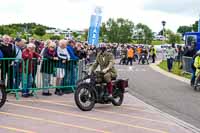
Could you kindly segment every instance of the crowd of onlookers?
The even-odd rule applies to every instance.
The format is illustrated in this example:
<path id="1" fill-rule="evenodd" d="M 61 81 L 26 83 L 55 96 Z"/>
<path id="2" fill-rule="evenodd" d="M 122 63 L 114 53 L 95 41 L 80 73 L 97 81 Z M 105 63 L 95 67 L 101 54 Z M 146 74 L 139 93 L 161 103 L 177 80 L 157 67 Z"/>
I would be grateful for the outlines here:
<path id="1" fill-rule="evenodd" d="M 22 97 L 28 97 L 33 95 L 30 93 L 29 88 L 37 88 L 36 81 L 35 82 L 38 71 L 41 77 L 43 86 L 47 88 L 43 90 L 43 95 L 48 96 L 52 95 L 48 89 L 51 84 L 51 79 L 53 76 L 56 77 L 56 86 L 63 86 L 64 81 L 69 81 L 70 86 L 75 84 L 77 61 L 84 59 L 86 63 L 90 62 L 90 55 L 96 54 L 96 48 L 85 43 L 79 42 L 72 40 L 65 39 L 59 40 L 50 40 L 44 41 L 31 38 L 27 40 L 19 38 L 13 38 L 7 35 L 5 35 L 0 38 L 0 66 L 1 64 L 0 71 L 1 75 L 0 80 L 6 81 L 6 87 L 10 89 L 19 89 L 21 84 L 22 88 Z M 54 94 L 62 95 L 64 89 L 57 88 Z M 23 82 L 26 78 L 27 82 Z M 37 67 L 40 66 L 40 68 Z"/>

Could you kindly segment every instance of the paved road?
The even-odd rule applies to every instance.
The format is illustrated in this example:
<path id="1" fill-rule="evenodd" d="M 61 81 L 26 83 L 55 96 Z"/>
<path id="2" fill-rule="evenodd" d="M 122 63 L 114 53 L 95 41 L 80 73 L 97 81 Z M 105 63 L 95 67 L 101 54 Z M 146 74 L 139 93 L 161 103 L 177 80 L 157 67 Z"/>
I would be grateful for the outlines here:
<path id="1" fill-rule="evenodd" d="M 130 86 L 132 95 L 133 95 L 145 102 L 159 109 L 191 124 L 196 126 L 196 127 L 200 128 L 200 92 L 196 92 L 192 90 L 188 84 L 179 81 L 171 78 L 166 77 L 166 76 L 152 70 L 149 66 L 134 64 L 134 66 L 133 67 L 125 66 L 117 66 L 120 71 L 120 75 L 123 75 L 123 77 L 129 77 L 130 81 Z"/>
<path id="2" fill-rule="evenodd" d="M 44 97 L 39 93 L 37 98 L 30 98 L 26 99 L 22 98 L 18 101 L 11 95 L 9 95 L 8 100 L 4 107 L 0 109 L 0 133 L 56 133 L 54 132 L 63 133 L 88 133 L 92 132 L 107 133 L 120 133 L 124 132 L 129 133 L 192 133 L 191 129 L 180 126 L 180 124 L 171 119 L 167 118 L 163 113 L 156 110 L 145 104 L 136 98 L 127 93 L 125 96 L 125 100 L 123 106 L 119 107 L 115 107 L 111 105 L 98 105 L 90 112 L 81 112 L 76 106 L 74 102 L 73 94 L 60 97 L 54 95 L 50 97 Z M 187 84 L 182 83 L 166 77 L 156 72 L 152 71 L 150 67 L 146 66 L 141 66 L 135 65 L 134 67 L 124 66 L 117 66 L 120 77 L 129 77 L 131 93 L 137 97 L 152 105 L 153 105 L 162 110 L 178 117 L 198 126 L 199 122 L 199 114 L 196 112 L 200 112 L 199 107 L 199 93 L 196 93 L 189 89 Z M 194 118 L 193 112 L 196 116 Z"/>
<path id="3" fill-rule="evenodd" d="M 20 101 L 16 101 L 12 96 L 9 96 L 9 100 L 6 104 L 0 111 L 0 133 L 11 133 L 15 132 L 24 133 L 85 133 L 95 132 L 100 133 L 120 133 L 124 132 L 129 133 L 192 133 L 191 131 L 180 126 L 171 120 L 166 118 L 160 113 L 146 105 L 134 97 L 128 94 L 125 95 L 125 100 L 123 106 L 119 107 L 114 107 L 111 105 L 97 105 L 93 111 L 89 112 L 82 112 L 76 107 L 73 99 L 73 95 L 66 95 L 62 97 L 55 96 L 47 97 L 42 97 L 39 93 L 39 97 L 37 100 L 36 98 L 20 99 Z"/>

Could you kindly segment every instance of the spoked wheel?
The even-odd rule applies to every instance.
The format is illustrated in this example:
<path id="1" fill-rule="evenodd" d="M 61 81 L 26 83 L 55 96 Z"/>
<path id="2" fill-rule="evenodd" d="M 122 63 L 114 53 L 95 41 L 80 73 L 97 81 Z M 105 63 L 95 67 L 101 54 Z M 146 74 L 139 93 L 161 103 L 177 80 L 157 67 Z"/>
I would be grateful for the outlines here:
<path id="1" fill-rule="evenodd" d="M 5 104 L 7 97 L 6 91 L 5 88 L 0 87 L 0 108 Z"/>
<path id="2" fill-rule="evenodd" d="M 121 106 L 123 102 L 124 98 L 124 94 L 121 89 L 115 88 L 117 89 L 114 89 L 113 93 L 113 97 L 112 104 L 115 106 Z"/>
<path id="3" fill-rule="evenodd" d="M 200 81 L 198 80 L 197 80 L 194 86 L 194 90 L 196 91 L 200 90 Z"/>
<path id="4" fill-rule="evenodd" d="M 142 61 L 143 66 L 145 63 L 145 61 Z"/>
<path id="5" fill-rule="evenodd" d="M 94 108 L 95 102 L 95 96 L 93 91 L 92 90 L 91 88 L 90 90 L 90 86 L 86 84 L 80 84 L 76 90 L 75 95 L 75 100 L 76 104 L 80 110 L 85 111 L 90 111 Z"/>

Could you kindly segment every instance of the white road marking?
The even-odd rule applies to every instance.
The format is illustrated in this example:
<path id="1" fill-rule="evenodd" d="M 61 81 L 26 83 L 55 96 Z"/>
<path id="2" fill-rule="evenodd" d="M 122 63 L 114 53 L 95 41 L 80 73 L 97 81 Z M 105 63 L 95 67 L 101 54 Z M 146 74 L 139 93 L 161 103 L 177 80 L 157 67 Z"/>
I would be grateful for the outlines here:
<path id="1" fill-rule="evenodd" d="M 124 72 L 144 72 L 148 70 L 141 68 L 137 68 L 129 67 L 129 69 L 120 69 L 122 68 L 118 69 L 117 70 L 117 71 Z"/>

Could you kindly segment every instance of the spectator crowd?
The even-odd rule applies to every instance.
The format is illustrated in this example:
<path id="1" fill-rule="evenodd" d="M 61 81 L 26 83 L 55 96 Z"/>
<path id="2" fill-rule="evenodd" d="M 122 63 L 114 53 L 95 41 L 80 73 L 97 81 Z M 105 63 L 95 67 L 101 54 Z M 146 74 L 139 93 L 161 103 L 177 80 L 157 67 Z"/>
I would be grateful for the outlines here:
<path id="1" fill-rule="evenodd" d="M 97 50 L 95 46 L 90 46 L 86 43 L 81 42 L 77 42 L 73 40 L 64 39 L 62 40 L 50 40 L 44 41 L 31 38 L 27 40 L 19 38 L 13 38 L 7 35 L 3 35 L 5 36 L 0 37 L 0 73 L 1 75 L 0 80 L 5 82 L 7 88 L 12 89 L 18 89 L 22 86 L 22 97 L 29 97 L 33 95 L 29 89 L 32 88 L 37 88 L 38 80 L 36 84 L 37 77 L 40 76 L 39 81 L 40 79 L 44 88 L 42 93 L 44 96 L 48 96 L 52 95 L 49 90 L 51 83 L 51 78 L 56 76 L 56 86 L 62 86 L 66 85 L 65 81 L 68 81 L 68 84 L 73 85 L 75 84 L 76 74 L 76 68 L 79 60 L 84 60 L 84 63 L 92 62 L 90 56 L 96 54 Z M 61 88 L 56 88 L 55 95 L 63 95 L 65 89 Z M 23 82 L 26 78 L 27 82 Z"/>

